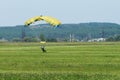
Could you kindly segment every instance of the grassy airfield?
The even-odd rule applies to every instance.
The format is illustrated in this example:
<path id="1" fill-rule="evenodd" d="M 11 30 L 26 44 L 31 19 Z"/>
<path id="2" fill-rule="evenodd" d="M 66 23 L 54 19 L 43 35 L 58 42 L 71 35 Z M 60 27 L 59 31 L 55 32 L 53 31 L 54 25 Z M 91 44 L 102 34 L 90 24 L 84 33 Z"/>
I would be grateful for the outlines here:
<path id="1" fill-rule="evenodd" d="M 120 42 L 90 42 L 82 42 L 78 43 L 47 43 L 46 45 L 47 53 L 43 53 L 40 48 L 40 43 L 0 43 L 0 80 L 120 80 Z"/>

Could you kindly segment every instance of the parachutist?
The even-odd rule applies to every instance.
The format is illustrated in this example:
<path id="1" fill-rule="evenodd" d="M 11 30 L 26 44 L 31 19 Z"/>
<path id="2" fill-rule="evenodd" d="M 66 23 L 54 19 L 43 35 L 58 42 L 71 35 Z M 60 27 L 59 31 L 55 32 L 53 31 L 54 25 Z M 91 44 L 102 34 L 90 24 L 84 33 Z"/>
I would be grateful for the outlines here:
<path id="1" fill-rule="evenodd" d="M 41 49 L 43 53 L 46 52 L 45 46 L 46 42 L 47 41 L 42 41 L 40 42 L 41 46 Z"/>

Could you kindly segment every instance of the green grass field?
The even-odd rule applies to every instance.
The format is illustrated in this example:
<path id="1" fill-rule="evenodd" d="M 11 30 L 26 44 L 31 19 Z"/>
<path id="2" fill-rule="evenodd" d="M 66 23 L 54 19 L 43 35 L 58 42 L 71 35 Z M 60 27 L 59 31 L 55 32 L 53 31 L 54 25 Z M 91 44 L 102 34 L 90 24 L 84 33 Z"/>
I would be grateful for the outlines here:
<path id="1" fill-rule="evenodd" d="M 104 42 L 94 43 L 96 42 L 88 43 L 82 42 L 80 43 L 47 43 L 46 45 L 47 53 L 42 53 L 42 51 L 40 49 L 40 44 L 38 43 L 0 43 L 0 80 L 120 80 L 120 42 Z"/>

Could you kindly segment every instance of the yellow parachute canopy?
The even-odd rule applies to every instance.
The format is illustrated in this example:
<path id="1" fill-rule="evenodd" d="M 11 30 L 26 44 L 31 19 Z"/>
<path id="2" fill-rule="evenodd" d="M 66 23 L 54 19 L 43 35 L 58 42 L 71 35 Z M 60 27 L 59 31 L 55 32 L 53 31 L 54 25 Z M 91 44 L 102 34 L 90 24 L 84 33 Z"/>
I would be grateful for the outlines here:
<path id="1" fill-rule="evenodd" d="M 53 26 L 58 26 L 62 23 L 60 21 L 55 18 L 48 16 L 35 16 L 35 17 L 28 19 L 25 23 L 26 26 L 28 26 L 33 23 L 37 21 L 39 21 L 43 20 L 52 25 Z"/>

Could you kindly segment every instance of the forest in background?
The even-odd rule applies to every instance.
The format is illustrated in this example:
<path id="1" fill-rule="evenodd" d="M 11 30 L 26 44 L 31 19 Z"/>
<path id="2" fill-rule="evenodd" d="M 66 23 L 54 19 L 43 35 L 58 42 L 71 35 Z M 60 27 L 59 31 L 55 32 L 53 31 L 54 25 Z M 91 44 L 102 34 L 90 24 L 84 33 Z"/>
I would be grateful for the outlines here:
<path id="1" fill-rule="evenodd" d="M 25 25 L 9 26 L 0 26 L 0 39 L 4 39 L 10 41 L 20 41 L 24 38 L 25 41 L 30 40 L 37 41 L 37 39 L 41 39 L 39 38 L 49 41 L 69 41 L 71 37 L 72 38 L 75 38 L 73 39 L 79 41 L 83 40 L 87 40 L 95 38 L 110 38 L 118 35 L 119 37 L 120 33 L 120 25 L 115 23 L 106 23 L 102 22 L 104 23 L 96 22 L 91 22 L 89 23 L 70 24 L 62 24 L 60 27 L 56 28 L 51 27 L 49 24 L 43 24 L 33 25 L 26 27 L 23 26 Z"/>

